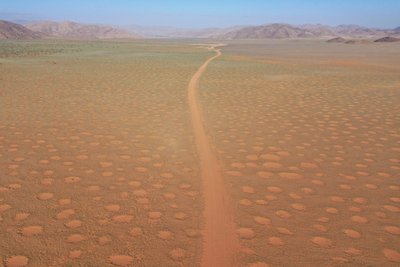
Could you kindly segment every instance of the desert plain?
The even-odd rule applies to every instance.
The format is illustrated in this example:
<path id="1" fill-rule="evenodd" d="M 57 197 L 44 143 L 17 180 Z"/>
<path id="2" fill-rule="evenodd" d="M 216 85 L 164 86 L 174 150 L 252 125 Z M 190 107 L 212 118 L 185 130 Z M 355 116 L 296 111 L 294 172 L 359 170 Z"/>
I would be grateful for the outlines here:
<path id="1" fill-rule="evenodd" d="M 0 41 L 0 266 L 241 266 L 257 267 L 304 266 L 400 266 L 400 43 L 341 44 L 315 40 L 257 40 L 210 42 L 194 40 L 81 41 L 33 40 L 29 41 Z"/>

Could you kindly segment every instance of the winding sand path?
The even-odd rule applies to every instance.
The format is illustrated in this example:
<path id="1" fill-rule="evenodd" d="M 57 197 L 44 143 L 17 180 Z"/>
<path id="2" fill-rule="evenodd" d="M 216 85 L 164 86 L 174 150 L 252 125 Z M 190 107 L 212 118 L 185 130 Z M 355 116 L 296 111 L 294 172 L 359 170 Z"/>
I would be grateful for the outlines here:
<path id="1" fill-rule="evenodd" d="M 204 215 L 205 219 L 204 240 L 202 262 L 202 266 L 207 267 L 227 267 L 233 265 L 233 259 L 235 251 L 239 248 L 239 243 L 235 231 L 232 212 L 230 207 L 222 173 L 217 158 L 207 137 L 204 125 L 204 121 L 200 105 L 197 99 L 197 89 L 200 78 L 205 71 L 210 62 L 217 58 L 221 55 L 221 51 L 216 48 L 223 45 L 211 45 L 210 50 L 216 51 L 216 55 L 205 61 L 192 78 L 188 87 L 188 97 L 195 137 L 197 149 L 201 162 L 201 170 L 205 203 Z"/>

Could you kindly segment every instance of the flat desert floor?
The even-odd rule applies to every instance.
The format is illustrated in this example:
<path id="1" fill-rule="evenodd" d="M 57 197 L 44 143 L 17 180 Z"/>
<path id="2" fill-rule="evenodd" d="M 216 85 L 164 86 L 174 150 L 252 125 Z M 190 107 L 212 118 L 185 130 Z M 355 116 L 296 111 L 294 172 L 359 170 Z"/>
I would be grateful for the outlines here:
<path id="1" fill-rule="evenodd" d="M 0 266 L 219 266 L 279 267 L 285 266 L 400 266 L 400 44 L 329 44 L 321 40 L 251 41 L 229 41 L 225 46 L 197 41 L 154 40 L 93 42 L 48 40 L 27 42 L 1 41 L 0 47 Z"/>

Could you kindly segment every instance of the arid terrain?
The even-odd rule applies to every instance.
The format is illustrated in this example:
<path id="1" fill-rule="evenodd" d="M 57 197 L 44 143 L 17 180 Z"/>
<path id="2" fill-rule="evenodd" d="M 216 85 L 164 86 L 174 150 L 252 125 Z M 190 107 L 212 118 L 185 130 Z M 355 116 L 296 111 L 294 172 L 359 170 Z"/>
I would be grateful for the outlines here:
<path id="1" fill-rule="evenodd" d="M 223 56 L 212 64 L 205 74 L 199 91 L 204 109 L 207 127 L 223 166 L 226 184 L 234 207 L 235 222 L 242 250 L 238 257 L 239 266 L 254 262 L 260 262 L 273 266 L 398 266 L 400 261 L 399 193 L 400 111 L 399 46 L 375 44 L 365 45 L 322 44 L 314 41 L 241 41 L 223 48 Z"/>
<path id="2" fill-rule="evenodd" d="M 219 44 L 214 40 L 178 40 L 83 41 L 61 40 L 0 41 L 0 266 L 219 266 L 277 267 L 284 266 L 399 266 L 400 258 L 400 43 L 328 43 L 324 40 L 232 40 Z"/>

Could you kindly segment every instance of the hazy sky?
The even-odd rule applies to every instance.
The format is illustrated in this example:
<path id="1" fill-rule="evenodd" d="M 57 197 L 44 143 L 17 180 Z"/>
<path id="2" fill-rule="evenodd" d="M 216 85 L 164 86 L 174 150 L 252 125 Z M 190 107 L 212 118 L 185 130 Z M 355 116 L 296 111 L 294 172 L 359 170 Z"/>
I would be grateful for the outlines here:
<path id="1" fill-rule="evenodd" d="M 188 0 L 0 0 L 0 19 L 37 20 L 45 19 L 50 20 L 70 20 L 87 23 L 117 24 L 122 25 L 134 24 L 147 25 L 158 25 L 184 27 L 223 27 L 235 25 L 260 24 L 275 22 L 285 22 L 294 24 L 318 23 L 331 25 L 346 24 L 357 24 L 374 27 L 391 28 L 400 26 L 400 0 L 213 0 L 194 1 Z"/>

